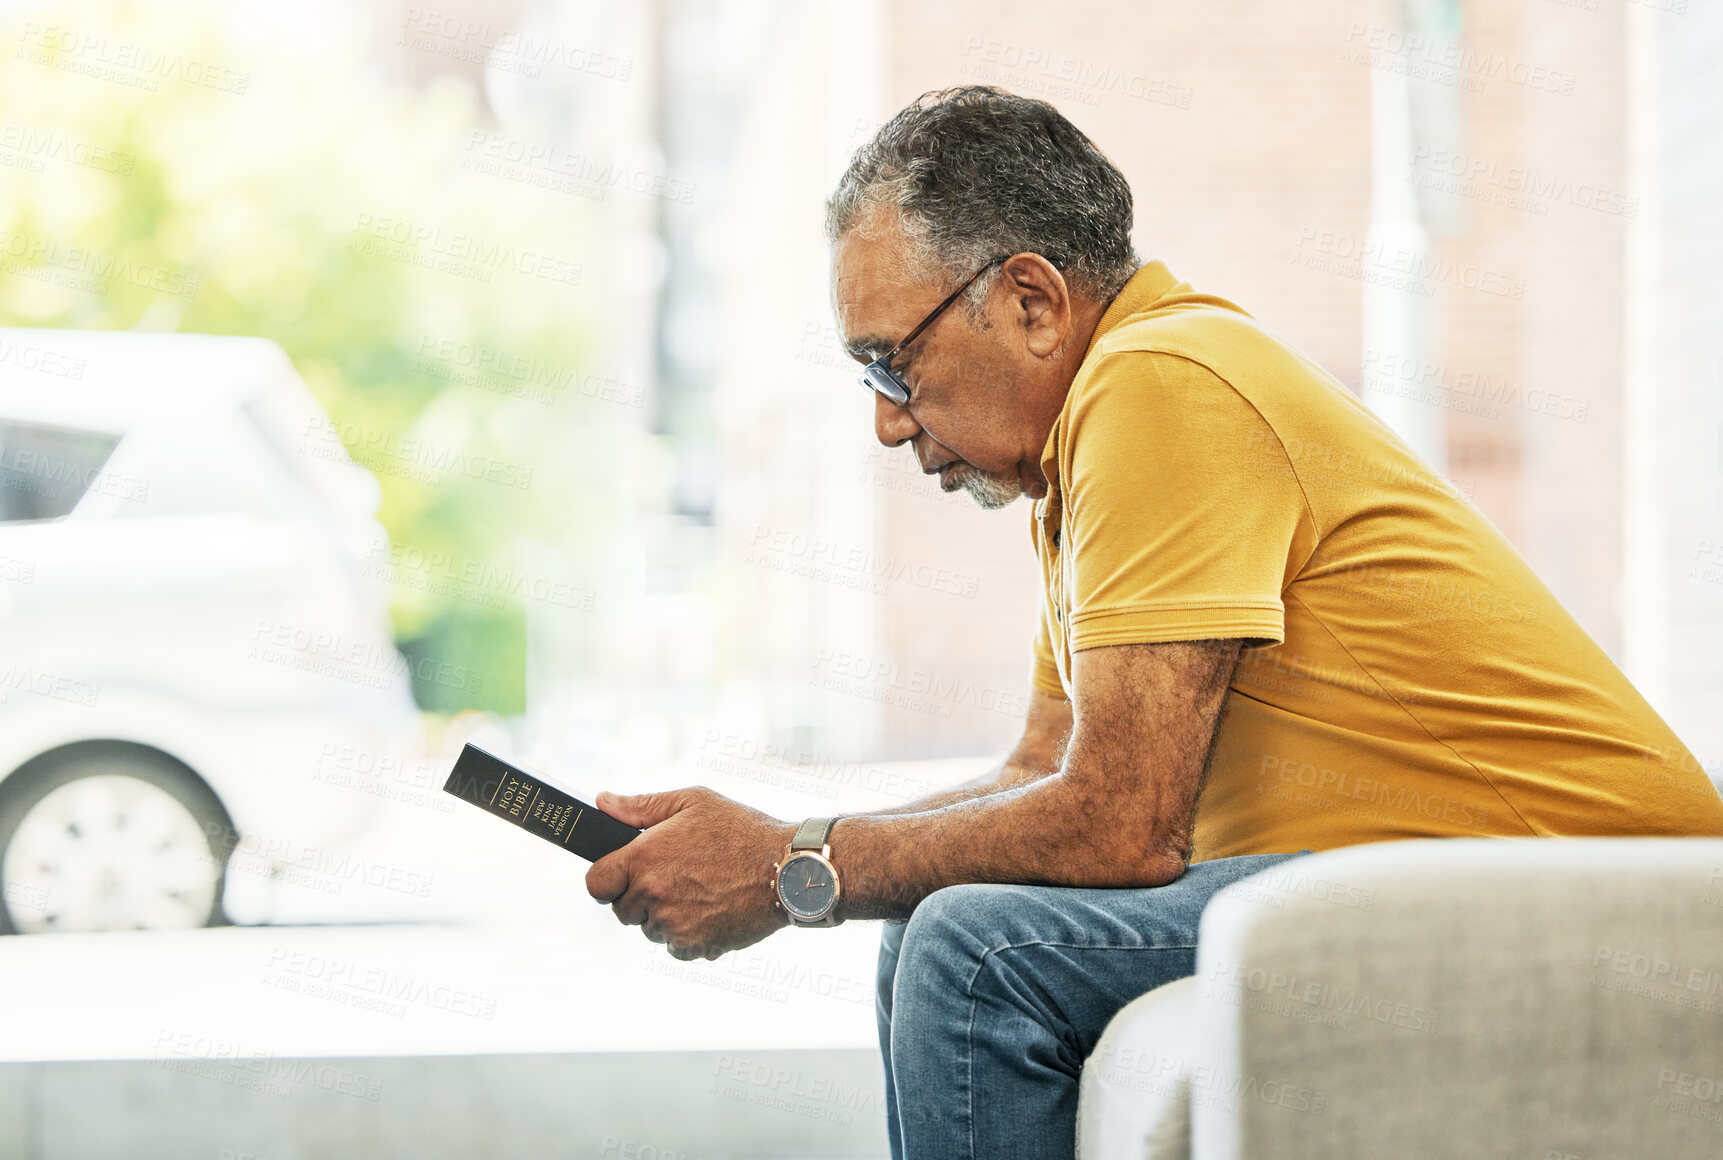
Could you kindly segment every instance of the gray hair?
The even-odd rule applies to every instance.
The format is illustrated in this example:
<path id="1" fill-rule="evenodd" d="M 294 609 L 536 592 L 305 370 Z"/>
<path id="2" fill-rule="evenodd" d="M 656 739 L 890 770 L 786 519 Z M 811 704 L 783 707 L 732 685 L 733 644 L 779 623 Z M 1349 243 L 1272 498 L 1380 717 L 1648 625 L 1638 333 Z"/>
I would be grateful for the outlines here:
<path id="1" fill-rule="evenodd" d="M 1133 199 L 1124 175 L 1053 105 L 988 86 L 966 86 L 925 94 L 895 115 L 856 154 L 826 204 L 826 236 L 834 242 L 883 207 L 896 208 L 899 226 L 914 250 L 918 276 L 960 280 L 997 255 L 1036 252 L 1060 269 L 1074 290 L 1100 302 L 1110 301 L 1140 265 L 1131 243 Z M 991 282 L 992 272 L 970 289 L 975 302 Z"/>

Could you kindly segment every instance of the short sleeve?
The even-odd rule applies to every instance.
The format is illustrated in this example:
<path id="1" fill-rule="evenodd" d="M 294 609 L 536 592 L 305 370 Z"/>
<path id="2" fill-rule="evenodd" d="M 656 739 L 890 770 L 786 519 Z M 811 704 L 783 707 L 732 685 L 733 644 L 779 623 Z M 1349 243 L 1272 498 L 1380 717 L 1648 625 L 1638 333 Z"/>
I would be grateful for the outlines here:
<path id="1" fill-rule="evenodd" d="M 1288 563 L 1301 526 L 1310 527 L 1305 498 L 1278 438 L 1249 400 L 1205 366 L 1169 353 L 1126 350 L 1106 354 L 1073 399 L 1063 465 L 1066 551 L 1070 568 L 1067 635 L 1072 652 L 1109 645 L 1236 637 L 1259 643 L 1285 640 L 1283 590 L 1293 574 Z"/>
<path id="2" fill-rule="evenodd" d="M 1037 617 L 1037 630 L 1034 637 L 1031 676 L 1032 687 L 1046 696 L 1062 700 L 1068 697 L 1060 678 L 1056 660 L 1053 654 L 1049 628 L 1044 609 Z"/>

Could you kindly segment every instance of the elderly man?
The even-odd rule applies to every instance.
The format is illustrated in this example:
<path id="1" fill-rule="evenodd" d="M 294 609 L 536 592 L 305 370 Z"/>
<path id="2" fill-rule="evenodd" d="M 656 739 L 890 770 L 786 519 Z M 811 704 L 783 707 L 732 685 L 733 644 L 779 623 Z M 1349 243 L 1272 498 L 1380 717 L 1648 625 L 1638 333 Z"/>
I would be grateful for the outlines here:
<path id="1" fill-rule="evenodd" d="M 1468 835 L 1723 835 L 1723 800 L 1673 733 L 1497 532 L 1332 376 L 1233 303 L 1194 289 L 1131 248 L 1132 195 L 1120 172 L 1052 106 L 981 86 L 923 96 L 862 147 L 828 203 L 834 304 L 846 344 L 873 390 L 879 442 L 910 449 L 946 491 L 963 488 L 985 509 L 1033 499 L 1029 530 L 1044 582 L 1026 727 L 1016 750 L 986 777 L 900 808 L 791 825 L 699 788 L 598 801 L 647 833 L 591 868 L 588 889 L 679 957 L 714 957 L 786 926 L 884 918 L 877 1001 L 892 1155 L 917 1159 L 1071 1156 L 1079 1070 L 1111 1016 L 1135 996 L 1193 971 L 1199 915 L 1217 889 L 1302 852 L 1381 840 Z"/>

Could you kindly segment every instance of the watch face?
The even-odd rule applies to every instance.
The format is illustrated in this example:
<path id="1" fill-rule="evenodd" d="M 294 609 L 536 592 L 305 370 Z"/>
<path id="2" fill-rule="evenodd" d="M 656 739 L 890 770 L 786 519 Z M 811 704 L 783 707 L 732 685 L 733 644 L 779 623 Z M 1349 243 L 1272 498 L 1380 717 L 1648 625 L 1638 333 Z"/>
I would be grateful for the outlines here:
<path id="1" fill-rule="evenodd" d="M 837 886 L 833 873 L 824 860 L 816 856 L 802 854 L 792 856 L 784 862 L 778 873 L 777 886 L 780 899 L 787 910 L 796 918 L 813 919 L 824 917 L 836 898 Z"/>

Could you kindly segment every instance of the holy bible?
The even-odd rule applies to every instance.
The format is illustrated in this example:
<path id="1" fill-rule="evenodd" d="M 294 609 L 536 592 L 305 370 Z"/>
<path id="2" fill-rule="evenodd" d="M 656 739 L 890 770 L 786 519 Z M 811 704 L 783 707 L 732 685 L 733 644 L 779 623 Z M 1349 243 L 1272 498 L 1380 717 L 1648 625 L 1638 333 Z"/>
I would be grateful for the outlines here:
<path id="1" fill-rule="evenodd" d="M 623 846 L 642 832 L 470 743 L 465 746 L 444 786 L 445 791 L 593 862 Z"/>

